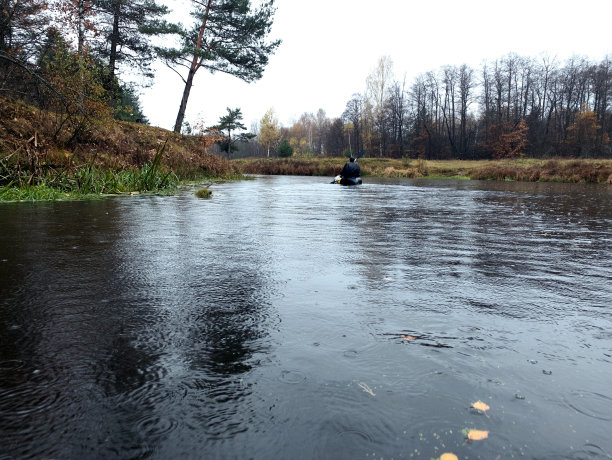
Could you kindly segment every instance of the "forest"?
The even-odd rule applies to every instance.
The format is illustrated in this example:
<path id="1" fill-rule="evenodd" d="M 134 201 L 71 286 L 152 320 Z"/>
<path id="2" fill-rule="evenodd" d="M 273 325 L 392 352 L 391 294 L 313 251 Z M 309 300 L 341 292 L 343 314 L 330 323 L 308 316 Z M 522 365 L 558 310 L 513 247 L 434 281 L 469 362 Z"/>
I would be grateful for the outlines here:
<path id="1" fill-rule="evenodd" d="M 467 66 L 445 66 L 419 75 L 414 81 L 398 80 L 393 76 L 393 64 L 390 57 L 383 57 L 367 79 L 364 92 L 353 94 L 340 118 L 328 118 L 322 108 L 316 114 L 305 113 L 289 128 L 280 128 L 278 139 L 288 139 L 295 153 L 337 155 L 365 150 L 370 157 L 441 159 L 493 159 L 526 157 L 543 158 L 565 157 L 582 158 L 605 158 L 611 156 L 612 114 L 609 100 L 612 93 L 612 61 L 608 58 L 594 63 L 585 57 L 572 57 L 564 62 L 545 56 L 536 58 L 510 54 L 485 63 L 478 70 Z M 263 119 L 259 126 L 268 127 L 268 117 Z"/>

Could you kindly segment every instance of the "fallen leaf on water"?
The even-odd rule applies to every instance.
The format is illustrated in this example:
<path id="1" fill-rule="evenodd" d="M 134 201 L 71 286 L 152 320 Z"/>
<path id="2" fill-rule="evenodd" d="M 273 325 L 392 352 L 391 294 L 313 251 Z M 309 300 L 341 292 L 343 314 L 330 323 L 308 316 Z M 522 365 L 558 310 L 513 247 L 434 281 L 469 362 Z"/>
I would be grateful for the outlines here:
<path id="1" fill-rule="evenodd" d="M 488 436 L 489 432 L 484 430 L 470 430 L 468 433 L 468 439 L 477 441 L 486 439 Z"/>
<path id="2" fill-rule="evenodd" d="M 449 453 L 445 453 L 440 456 L 440 460 L 458 460 L 458 458 L 455 454 Z"/>
<path id="3" fill-rule="evenodd" d="M 405 340 L 412 341 L 417 339 L 417 337 L 410 335 L 402 335 L 401 338 Z"/>
<path id="4" fill-rule="evenodd" d="M 472 404 L 472 407 L 480 411 L 485 412 L 491 408 L 485 403 L 479 400 L 479 401 L 476 402 Z"/>
<path id="5" fill-rule="evenodd" d="M 375 394 L 373 391 L 366 383 L 361 382 L 357 385 L 361 388 L 366 392 L 372 396 L 375 396 Z"/>

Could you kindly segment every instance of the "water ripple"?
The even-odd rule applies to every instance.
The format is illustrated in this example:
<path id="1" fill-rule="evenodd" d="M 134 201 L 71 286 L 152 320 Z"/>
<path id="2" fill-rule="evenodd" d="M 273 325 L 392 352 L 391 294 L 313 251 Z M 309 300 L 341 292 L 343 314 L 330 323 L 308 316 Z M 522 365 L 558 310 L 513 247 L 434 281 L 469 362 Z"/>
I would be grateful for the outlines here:
<path id="1" fill-rule="evenodd" d="M 161 436 L 169 434 L 178 427 L 178 421 L 165 417 L 154 415 L 146 415 L 137 421 L 136 424 L 137 432 L 145 438 L 143 439 L 156 439 Z"/>
<path id="2" fill-rule="evenodd" d="M 307 377 L 302 371 L 296 370 L 283 370 L 279 377 L 279 381 L 283 383 L 294 385 L 299 384 L 305 381 Z"/>
<path id="3" fill-rule="evenodd" d="M 612 421 L 612 397 L 595 392 L 575 390 L 563 396 L 563 401 L 567 406 L 585 416 L 599 420 L 608 421 Z"/>

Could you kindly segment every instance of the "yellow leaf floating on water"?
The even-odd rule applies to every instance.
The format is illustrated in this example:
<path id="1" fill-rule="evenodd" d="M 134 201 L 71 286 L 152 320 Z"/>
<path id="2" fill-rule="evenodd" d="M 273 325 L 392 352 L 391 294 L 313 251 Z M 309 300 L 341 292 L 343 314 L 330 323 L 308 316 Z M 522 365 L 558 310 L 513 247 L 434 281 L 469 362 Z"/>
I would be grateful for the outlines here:
<path id="1" fill-rule="evenodd" d="M 485 412 L 491 408 L 485 403 L 479 400 L 479 401 L 476 402 L 472 404 L 472 407 L 480 411 Z"/>
<path id="2" fill-rule="evenodd" d="M 357 385 L 361 388 L 366 392 L 372 396 L 375 396 L 375 394 L 373 391 L 366 383 L 361 382 Z"/>
<path id="3" fill-rule="evenodd" d="M 449 453 L 445 453 L 441 455 L 440 460 L 458 460 L 458 458 L 455 454 Z"/>
<path id="4" fill-rule="evenodd" d="M 402 335 L 401 337 L 403 340 L 412 341 L 417 339 L 417 337 L 410 335 Z"/>
<path id="5" fill-rule="evenodd" d="M 468 439 L 477 441 L 486 439 L 488 436 L 489 432 L 484 430 L 470 430 L 468 433 Z"/>

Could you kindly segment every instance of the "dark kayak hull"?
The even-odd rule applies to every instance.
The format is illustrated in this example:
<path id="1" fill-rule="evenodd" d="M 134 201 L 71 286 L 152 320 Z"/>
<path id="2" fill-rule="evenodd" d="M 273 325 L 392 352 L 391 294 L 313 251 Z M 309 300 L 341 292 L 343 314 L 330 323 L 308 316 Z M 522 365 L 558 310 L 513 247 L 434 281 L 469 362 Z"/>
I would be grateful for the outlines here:
<path id="1" fill-rule="evenodd" d="M 360 177 L 356 177 L 348 178 L 342 177 L 338 183 L 341 185 L 349 186 L 356 185 L 360 185 L 362 184 L 362 180 Z"/>

